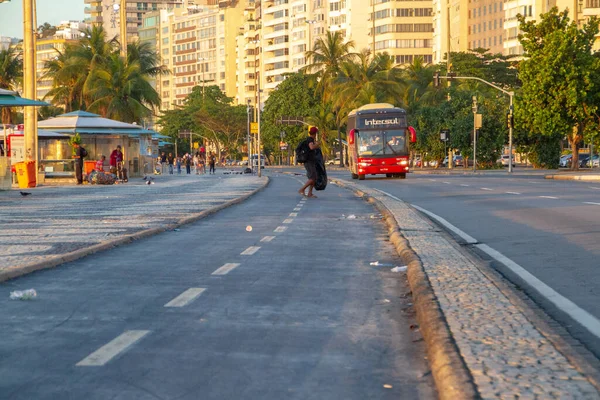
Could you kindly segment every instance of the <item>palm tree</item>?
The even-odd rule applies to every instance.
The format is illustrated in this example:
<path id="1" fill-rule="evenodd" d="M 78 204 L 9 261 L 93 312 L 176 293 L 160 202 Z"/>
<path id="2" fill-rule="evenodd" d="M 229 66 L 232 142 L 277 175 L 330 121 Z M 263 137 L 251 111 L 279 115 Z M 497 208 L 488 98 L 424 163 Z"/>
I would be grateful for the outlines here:
<path id="1" fill-rule="evenodd" d="M 57 50 L 57 55 L 52 59 L 47 60 L 44 65 L 45 71 L 43 77 L 52 79 L 53 83 L 53 87 L 44 97 L 44 99 L 50 99 L 51 103 L 55 105 L 64 107 L 65 112 L 69 112 L 83 108 L 84 104 L 83 99 L 83 85 L 86 78 L 85 73 L 85 69 L 75 62 L 75 59 L 70 57 L 70 50 L 68 47 L 63 53 Z"/>
<path id="2" fill-rule="evenodd" d="M 422 104 L 431 104 L 431 102 L 437 102 L 439 93 L 445 94 L 443 91 L 436 90 L 433 86 L 433 78 L 435 67 L 432 65 L 427 65 L 421 57 L 416 57 L 412 63 L 404 67 L 403 74 L 406 84 L 406 86 L 402 100 L 409 113 L 415 110 Z"/>
<path id="3" fill-rule="evenodd" d="M 104 117 L 131 123 L 148 116 L 152 113 L 152 107 L 157 107 L 160 103 L 159 95 L 141 72 L 141 67 L 138 61 L 129 63 L 117 53 L 113 53 L 102 66 L 98 66 L 92 70 L 84 86 L 84 95 L 91 100 L 87 110 L 98 113 Z"/>
<path id="4" fill-rule="evenodd" d="M 315 42 L 313 50 L 308 51 L 305 53 L 308 60 L 313 62 L 305 67 L 303 71 L 309 73 L 314 73 L 318 81 L 317 88 L 323 95 L 324 101 L 328 101 L 329 88 L 332 82 L 339 73 L 342 62 L 350 61 L 354 58 L 356 54 L 350 51 L 354 48 L 354 41 L 343 42 L 343 37 L 341 33 L 337 31 L 335 32 L 327 31 L 325 37 L 320 37 Z"/>
<path id="5" fill-rule="evenodd" d="M 140 65 L 140 70 L 141 74 L 152 77 L 168 75 L 170 72 L 167 67 L 161 64 L 161 59 L 153 45 L 148 42 L 139 43 L 139 41 L 134 43 L 129 43 L 127 47 L 127 55 L 128 63 L 132 63 L 138 61 Z"/>
<path id="6" fill-rule="evenodd" d="M 338 78 L 334 80 L 333 90 L 331 95 L 334 106 L 339 110 L 340 114 L 345 116 L 353 109 L 365 104 L 386 102 L 398 105 L 402 98 L 404 82 L 401 76 L 401 70 L 393 64 L 393 58 L 386 53 L 376 55 L 372 58 L 369 51 L 365 50 L 358 55 L 356 62 L 348 61 L 342 63 Z"/>
<path id="7" fill-rule="evenodd" d="M 18 85 L 22 80 L 23 72 L 23 64 L 20 55 L 14 48 L 10 48 L 7 50 L 0 50 L 0 88 L 10 90 L 15 90 Z M 12 117 L 12 110 L 8 107 L 3 107 L 2 110 L 1 119 L 3 124 L 11 124 L 13 120 Z"/>

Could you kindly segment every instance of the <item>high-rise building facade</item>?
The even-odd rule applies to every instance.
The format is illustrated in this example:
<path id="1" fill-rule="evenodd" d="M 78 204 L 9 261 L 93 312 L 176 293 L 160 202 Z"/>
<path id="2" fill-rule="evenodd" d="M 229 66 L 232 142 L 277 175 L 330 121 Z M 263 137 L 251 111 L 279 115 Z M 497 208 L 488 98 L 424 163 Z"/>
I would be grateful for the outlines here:
<path id="1" fill-rule="evenodd" d="M 86 22 L 92 25 L 99 26 L 103 26 L 107 33 L 107 38 L 120 37 L 120 18 L 119 11 L 121 0 L 84 0 L 84 4 L 90 4 L 84 10 L 85 14 L 89 15 Z M 127 0 L 126 4 L 127 12 L 127 39 L 129 42 L 137 39 L 138 35 L 138 29 L 143 26 L 143 22 L 144 14 L 148 12 L 174 8 L 183 7 L 184 0 L 156 0 L 134 1 Z"/>

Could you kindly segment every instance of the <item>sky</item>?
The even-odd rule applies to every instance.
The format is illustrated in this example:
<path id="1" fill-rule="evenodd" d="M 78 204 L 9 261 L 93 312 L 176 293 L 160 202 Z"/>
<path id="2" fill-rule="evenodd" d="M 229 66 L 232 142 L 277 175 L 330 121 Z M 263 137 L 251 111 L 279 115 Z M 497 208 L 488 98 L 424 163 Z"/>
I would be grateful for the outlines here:
<path id="1" fill-rule="evenodd" d="M 37 25 L 39 26 L 46 22 L 56 26 L 60 21 L 71 20 L 81 21 L 85 18 L 84 9 L 85 7 L 84 0 L 37 0 Z M 23 21 L 22 0 L 12 0 L 9 2 L 0 3 L 0 36 L 5 36 L 23 38 Z"/>

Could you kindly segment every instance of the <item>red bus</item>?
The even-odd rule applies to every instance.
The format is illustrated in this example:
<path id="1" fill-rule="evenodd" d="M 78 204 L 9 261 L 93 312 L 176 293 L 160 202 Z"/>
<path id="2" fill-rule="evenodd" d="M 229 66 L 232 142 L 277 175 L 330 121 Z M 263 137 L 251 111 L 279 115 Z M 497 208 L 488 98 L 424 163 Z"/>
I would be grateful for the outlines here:
<path id="1" fill-rule="evenodd" d="M 351 175 L 353 179 L 365 180 L 366 175 L 384 174 L 388 177 L 404 179 L 409 171 L 409 144 L 416 141 L 415 130 L 407 125 L 405 110 L 386 103 L 376 103 L 363 106 L 350 112 L 348 116 L 348 151 Z"/>

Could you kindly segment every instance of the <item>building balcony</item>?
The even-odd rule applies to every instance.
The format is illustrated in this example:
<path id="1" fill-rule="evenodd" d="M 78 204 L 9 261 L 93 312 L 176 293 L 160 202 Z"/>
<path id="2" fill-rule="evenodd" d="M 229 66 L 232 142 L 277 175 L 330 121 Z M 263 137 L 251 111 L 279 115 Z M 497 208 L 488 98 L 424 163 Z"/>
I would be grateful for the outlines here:
<path id="1" fill-rule="evenodd" d="M 284 36 L 289 36 L 290 34 L 290 30 L 288 29 L 283 29 L 283 30 L 268 32 L 270 33 L 265 33 L 263 37 L 267 42 L 268 43 L 272 40 L 279 37 Z"/>
<path id="2" fill-rule="evenodd" d="M 264 49 L 265 52 L 271 52 L 276 50 L 285 49 L 289 47 L 289 42 L 281 42 L 281 43 L 274 44 L 276 43 L 270 44 L 268 44 Z"/>

